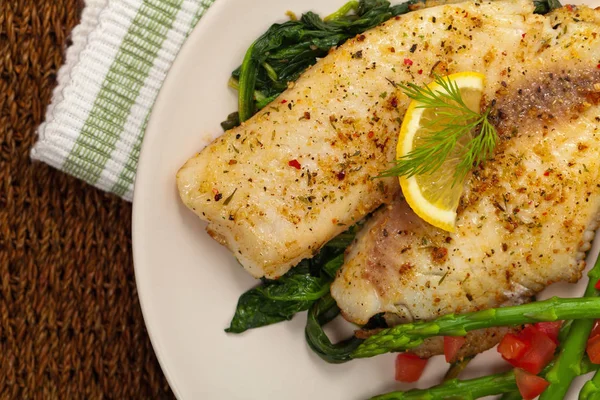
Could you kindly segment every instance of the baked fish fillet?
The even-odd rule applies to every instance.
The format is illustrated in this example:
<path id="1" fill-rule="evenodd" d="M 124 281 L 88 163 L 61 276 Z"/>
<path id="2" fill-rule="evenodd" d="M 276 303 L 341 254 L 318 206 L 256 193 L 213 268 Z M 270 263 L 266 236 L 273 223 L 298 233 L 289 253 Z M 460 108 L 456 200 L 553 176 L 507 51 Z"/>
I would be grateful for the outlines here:
<path id="1" fill-rule="evenodd" d="M 391 20 L 348 41 L 304 73 L 293 86 L 255 116 L 238 127 L 227 132 L 187 162 L 178 172 L 177 183 L 182 202 L 208 223 L 207 230 L 211 236 L 230 249 L 246 269 L 255 277 L 277 278 L 302 259 L 313 255 L 326 242 L 384 203 L 389 203 L 398 186 L 395 178 L 371 179 L 387 168 L 394 155 L 398 131 L 410 99 L 396 89 L 396 82 L 429 83 L 434 72 L 440 74 L 469 70 L 484 72 L 491 83 L 486 91 L 488 97 L 494 97 L 499 81 L 511 82 L 525 70 L 516 68 L 523 63 L 534 71 L 542 67 L 538 52 L 554 46 L 553 39 L 564 31 L 569 23 L 552 30 L 557 21 L 532 14 L 533 6 L 529 1 L 468 2 L 419 10 Z M 581 50 L 575 46 L 557 53 L 561 56 Z"/>
<path id="2" fill-rule="evenodd" d="M 416 319 L 427 319 L 453 312 L 466 312 L 525 300 L 553 282 L 578 280 L 585 265 L 584 258 L 597 227 L 600 205 L 600 12 L 584 7 L 565 7 L 544 17 L 524 15 L 519 29 L 501 29 L 504 39 L 496 38 L 493 47 L 517 40 L 510 52 L 523 55 L 519 63 L 505 63 L 499 51 L 494 51 L 499 75 L 488 69 L 488 87 L 496 93 L 487 96 L 487 102 L 493 104 L 493 122 L 498 128 L 501 139 L 493 159 L 474 171 L 468 182 L 459 206 L 456 233 L 448 233 L 431 226 L 415 215 L 398 192 L 393 203 L 380 210 L 370 219 L 347 252 L 344 264 L 330 290 L 347 320 L 363 325 L 376 313 L 385 312 L 388 319 L 397 322 Z M 462 44 L 448 41 L 456 49 Z M 461 26 L 457 30 L 464 32 L 469 30 Z M 474 42 L 473 47 L 487 44 Z M 461 70 L 450 66 L 451 72 Z M 488 22 L 493 25 L 497 17 Z"/>

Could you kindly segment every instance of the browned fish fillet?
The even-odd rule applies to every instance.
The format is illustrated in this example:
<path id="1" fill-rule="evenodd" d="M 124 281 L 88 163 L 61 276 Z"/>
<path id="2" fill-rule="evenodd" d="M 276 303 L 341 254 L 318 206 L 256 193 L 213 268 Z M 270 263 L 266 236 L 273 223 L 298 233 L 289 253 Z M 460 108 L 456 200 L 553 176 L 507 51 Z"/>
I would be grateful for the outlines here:
<path id="1" fill-rule="evenodd" d="M 584 258 L 597 227 L 600 207 L 600 39 L 599 12 L 580 6 L 558 10 L 545 17 L 543 25 L 523 35 L 532 37 L 529 47 L 537 50 L 528 52 L 520 65 L 506 65 L 504 78 L 488 82 L 496 92 L 487 98 L 488 103 L 493 102 L 493 119 L 502 137 L 493 160 L 473 172 L 459 207 L 456 233 L 447 233 L 428 224 L 415 215 L 399 194 L 393 204 L 379 211 L 365 226 L 348 252 L 345 262 L 331 290 L 346 319 L 360 324 L 365 323 L 372 315 L 383 312 L 396 316 L 399 320 L 428 319 L 451 312 L 464 312 L 498 306 L 507 301 L 519 301 L 558 281 L 577 282 L 585 265 Z"/>

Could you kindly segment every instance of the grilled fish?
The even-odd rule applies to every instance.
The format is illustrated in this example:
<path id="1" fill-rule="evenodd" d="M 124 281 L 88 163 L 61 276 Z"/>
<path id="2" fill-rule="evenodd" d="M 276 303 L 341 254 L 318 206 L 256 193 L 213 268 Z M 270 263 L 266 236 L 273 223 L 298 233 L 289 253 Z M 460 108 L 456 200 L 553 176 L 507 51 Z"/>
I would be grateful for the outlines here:
<path id="1" fill-rule="evenodd" d="M 493 2 L 467 2 L 415 11 L 395 18 L 348 41 L 315 64 L 272 103 L 242 125 L 227 132 L 188 161 L 177 174 L 177 184 L 182 202 L 208 223 L 207 232 L 230 250 L 254 277 L 278 278 L 302 259 L 313 255 L 323 244 L 383 204 L 391 202 L 399 186 L 394 178 L 372 179 L 388 167 L 393 158 L 398 133 L 409 99 L 396 87 L 399 82 L 429 83 L 435 73 L 442 75 L 467 70 L 482 72 L 487 76 L 486 98 L 495 98 L 501 84 L 510 85 L 524 74 L 537 74 L 550 60 L 555 64 L 580 66 L 598 61 L 596 30 L 597 14 L 585 8 L 564 10 L 545 17 L 532 14 L 533 6 L 526 0 L 509 0 Z"/>
<path id="2" fill-rule="evenodd" d="M 347 253 L 344 264 L 330 290 L 347 320 L 364 325 L 372 315 L 382 312 L 393 322 L 427 319 L 452 312 L 459 313 L 519 302 L 557 281 L 575 282 L 581 277 L 585 256 L 599 223 L 600 195 L 600 12 L 586 7 L 564 7 L 545 16 L 521 14 L 519 23 L 499 27 L 496 22 L 511 19 L 504 14 L 500 18 L 482 6 L 467 4 L 422 11 L 423 21 L 431 21 L 431 13 L 465 38 L 464 42 L 429 29 L 426 22 L 421 22 L 415 34 L 441 35 L 454 52 L 467 45 L 464 55 L 441 56 L 444 50 L 437 46 L 422 58 L 442 59 L 449 64 L 450 73 L 466 67 L 467 59 L 481 56 L 480 47 L 492 49 L 488 60 L 472 60 L 468 68 L 487 72 L 486 104 L 492 105 L 492 120 L 498 129 L 500 141 L 492 160 L 474 170 L 466 185 L 459 207 L 455 233 L 448 233 L 429 225 L 414 214 L 398 191 L 392 203 L 379 210 L 367 223 Z M 483 26 L 471 29 L 471 17 L 482 18 Z M 478 35 L 484 31 L 495 38 L 488 40 Z M 504 2 L 493 5 L 506 11 Z M 459 20 L 462 10 L 470 16 Z"/>

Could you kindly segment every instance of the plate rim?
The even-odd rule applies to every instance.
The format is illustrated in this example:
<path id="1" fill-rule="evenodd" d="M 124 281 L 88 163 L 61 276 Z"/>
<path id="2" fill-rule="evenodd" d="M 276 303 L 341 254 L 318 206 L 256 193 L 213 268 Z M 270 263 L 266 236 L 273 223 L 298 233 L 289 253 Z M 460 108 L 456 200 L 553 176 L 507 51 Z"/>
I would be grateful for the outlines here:
<path id="1" fill-rule="evenodd" d="M 147 214 L 142 214 L 143 207 L 138 206 L 143 199 L 141 192 L 134 189 L 132 205 L 132 249 L 135 283 L 143 319 L 152 347 L 162 371 L 170 387 L 176 398 L 182 398 L 181 388 L 175 384 L 176 380 L 167 362 L 166 349 L 161 345 L 157 336 L 157 329 L 151 328 L 158 323 L 157 314 L 152 312 L 148 303 L 150 295 L 146 292 L 149 287 L 140 283 L 145 281 L 145 274 L 140 262 L 140 255 L 143 251 L 139 242 L 135 240 L 138 231 L 139 221 Z M 215 17 L 233 1 L 231 0 L 219 0 L 211 5 L 188 35 L 171 66 L 161 87 L 150 112 L 139 155 L 137 171 L 141 171 L 147 163 L 153 162 L 152 153 L 143 150 L 149 146 L 148 133 L 158 133 L 158 129 L 152 129 L 156 123 L 157 115 L 154 111 L 160 108 L 163 103 L 169 99 L 165 97 L 165 88 L 169 87 L 171 82 L 177 80 L 177 71 L 185 62 L 189 58 L 189 54 L 194 51 L 194 44 L 206 31 Z M 134 187 L 146 185 L 149 177 L 136 172 Z M 599 0 L 579 0 L 592 6 L 600 5 Z M 337 1 L 343 4 L 343 0 L 324 0 L 333 3 Z M 600 234 L 600 228 L 596 233 L 596 240 Z M 399 3 L 403 1 L 391 0 L 392 3 Z M 299 4 L 300 9 L 303 4 Z"/>
<path id="2" fill-rule="evenodd" d="M 193 44 L 210 25 L 212 19 L 219 15 L 220 8 L 226 8 L 230 0 L 220 0 L 215 2 L 209 7 L 198 21 L 195 27 L 190 31 L 168 71 L 150 111 L 148 121 L 142 141 L 134 183 L 134 188 L 132 206 L 132 251 L 135 281 L 142 316 L 153 351 L 172 392 L 177 399 L 183 398 L 180 389 L 176 384 L 173 374 L 166 361 L 165 348 L 160 345 L 157 336 L 157 329 L 152 329 L 156 319 L 150 310 L 151 307 L 147 304 L 148 294 L 144 295 L 146 289 L 139 283 L 145 281 L 139 261 L 141 251 L 139 241 L 135 240 L 137 228 L 142 217 L 141 207 L 136 205 L 142 201 L 140 192 L 134 189 L 140 182 L 144 183 L 146 178 L 143 174 L 138 173 L 151 159 L 149 153 L 143 151 L 148 146 L 148 133 L 158 131 L 153 128 L 156 123 L 157 115 L 154 111 L 160 108 L 162 103 L 168 100 L 165 96 L 166 89 L 171 81 L 177 80 L 177 71 L 188 57 L 188 53 L 193 52 Z"/>

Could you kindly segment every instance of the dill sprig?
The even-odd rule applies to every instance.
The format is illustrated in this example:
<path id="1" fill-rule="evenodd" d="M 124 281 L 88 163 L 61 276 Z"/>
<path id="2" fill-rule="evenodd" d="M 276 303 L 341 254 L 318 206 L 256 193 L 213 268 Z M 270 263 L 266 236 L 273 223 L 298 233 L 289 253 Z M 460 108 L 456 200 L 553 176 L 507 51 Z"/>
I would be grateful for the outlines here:
<path id="1" fill-rule="evenodd" d="M 404 156 L 396 160 L 394 166 L 380 175 L 383 176 L 400 176 L 411 177 L 417 175 L 431 174 L 438 170 L 452 153 L 458 152 L 459 161 L 456 166 L 453 184 L 461 182 L 471 169 L 491 157 L 497 142 L 497 133 L 495 128 L 488 120 L 490 108 L 482 113 L 472 110 L 465 104 L 457 83 L 448 78 L 441 77 L 436 75 L 435 82 L 442 88 L 435 90 L 428 86 L 419 86 L 412 83 L 406 85 L 396 84 L 411 99 L 422 103 L 416 107 L 435 111 L 435 118 L 423 127 L 431 133 L 422 137 L 417 147 Z M 465 139 L 472 135 L 471 139 L 465 143 Z"/>

